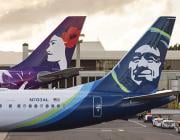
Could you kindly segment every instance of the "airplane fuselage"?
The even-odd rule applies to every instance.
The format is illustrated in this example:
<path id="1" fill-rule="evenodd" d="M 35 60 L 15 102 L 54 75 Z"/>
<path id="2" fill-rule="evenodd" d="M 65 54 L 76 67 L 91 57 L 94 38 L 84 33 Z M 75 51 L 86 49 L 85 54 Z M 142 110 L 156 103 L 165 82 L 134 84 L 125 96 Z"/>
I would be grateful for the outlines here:
<path id="1" fill-rule="evenodd" d="M 165 104 L 171 101 L 170 97 L 165 98 L 151 102 L 137 103 L 139 102 L 123 102 L 123 96 L 119 94 L 115 93 L 110 95 L 107 93 L 90 92 L 88 89 L 83 89 L 82 85 L 65 90 L 12 90 L 0 89 L 0 131 L 47 131 L 56 130 L 67 129 L 85 126 L 99 123 L 105 121 L 109 121 L 115 119 L 120 118 L 124 119 L 143 111 L 161 105 Z"/>

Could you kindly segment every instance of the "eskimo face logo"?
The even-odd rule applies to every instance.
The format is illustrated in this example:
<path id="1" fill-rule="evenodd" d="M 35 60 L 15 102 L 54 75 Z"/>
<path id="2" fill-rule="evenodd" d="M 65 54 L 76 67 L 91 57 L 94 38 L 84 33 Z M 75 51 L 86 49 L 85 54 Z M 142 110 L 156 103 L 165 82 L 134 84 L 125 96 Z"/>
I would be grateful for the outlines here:
<path id="1" fill-rule="evenodd" d="M 154 48 L 148 45 L 143 45 L 136 50 L 135 49 L 135 54 L 131 62 L 130 60 L 129 67 L 130 71 L 132 80 L 137 84 L 139 85 L 144 81 L 152 81 L 158 77 L 159 77 L 159 69 L 161 64 L 160 57 L 160 52 L 158 48 Z"/>

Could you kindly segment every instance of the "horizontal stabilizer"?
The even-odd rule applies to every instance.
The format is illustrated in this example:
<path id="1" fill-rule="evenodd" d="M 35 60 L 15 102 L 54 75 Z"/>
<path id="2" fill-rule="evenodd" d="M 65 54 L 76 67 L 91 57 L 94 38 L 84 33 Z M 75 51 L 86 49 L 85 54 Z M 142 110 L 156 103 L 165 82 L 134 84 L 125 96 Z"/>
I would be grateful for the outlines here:
<path id="1" fill-rule="evenodd" d="M 152 94 L 139 96 L 128 97 L 123 99 L 124 100 L 139 101 L 148 101 L 157 99 L 170 96 L 176 95 L 180 94 L 180 91 L 166 90 L 162 90 L 164 91 L 158 91 Z"/>
<path id="2" fill-rule="evenodd" d="M 68 68 L 60 71 L 52 72 L 43 71 L 45 72 L 40 72 L 37 77 L 38 77 L 38 81 L 41 82 L 49 82 L 63 78 L 68 78 L 73 77 L 79 75 L 79 71 L 84 69 L 82 68 Z"/>

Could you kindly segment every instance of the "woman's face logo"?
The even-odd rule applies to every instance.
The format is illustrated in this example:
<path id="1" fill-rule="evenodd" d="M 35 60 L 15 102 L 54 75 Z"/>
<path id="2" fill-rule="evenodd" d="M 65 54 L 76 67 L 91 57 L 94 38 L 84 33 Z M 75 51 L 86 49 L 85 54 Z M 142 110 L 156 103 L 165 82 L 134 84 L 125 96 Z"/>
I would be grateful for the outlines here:
<path id="1" fill-rule="evenodd" d="M 50 40 L 49 45 L 49 46 L 46 51 L 47 51 L 48 56 L 47 60 L 51 62 L 58 62 L 64 60 L 66 58 L 65 53 L 65 47 L 66 49 L 64 42 L 62 38 L 55 35 L 54 34 Z"/>
<path id="2" fill-rule="evenodd" d="M 80 31 L 75 27 L 72 27 L 68 28 L 67 32 L 63 32 L 60 37 L 56 35 L 53 35 L 50 40 L 49 42 L 49 46 L 46 51 L 47 51 L 47 61 L 52 62 L 57 62 L 61 70 L 66 69 L 68 64 L 67 63 L 66 54 L 67 52 L 67 58 L 70 57 L 71 57 L 71 50 L 68 54 L 68 51 L 66 52 L 66 48 L 73 49 L 74 49 L 75 46 L 78 40 L 80 33 Z"/>
<path id="3" fill-rule="evenodd" d="M 129 64 L 129 68 L 131 73 L 131 77 L 133 81 L 139 85 L 144 81 L 152 81 L 158 77 L 159 75 L 159 69 L 161 64 L 160 57 L 160 53 L 158 48 L 156 48 L 156 49 L 148 45 L 144 45 L 140 47 L 135 51 L 135 54 L 132 60 Z"/>

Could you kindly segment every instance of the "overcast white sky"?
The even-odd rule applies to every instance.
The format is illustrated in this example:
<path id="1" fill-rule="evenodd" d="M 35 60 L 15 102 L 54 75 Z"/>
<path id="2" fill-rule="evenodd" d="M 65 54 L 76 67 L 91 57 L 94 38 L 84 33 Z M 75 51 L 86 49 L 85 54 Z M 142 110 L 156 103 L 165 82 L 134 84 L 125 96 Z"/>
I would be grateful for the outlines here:
<path id="1" fill-rule="evenodd" d="M 136 42 L 153 22 L 160 16 L 176 16 L 177 18 L 174 29 L 170 44 L 180 43 L 180 37 L 178 36 L 180 33 L 180 0 L 12 0 L 10 1 L 0 0 L 0 50 L 5 51 L 22 51 L 22 43 L 27 42 L 32 49 L 36 48 L 44 39 L 66 16 L 73 15 L 86 15 L 87 17 L 82 33 L 85 33 L 84 41 L 95 41 L 100 40 L 106 50 L 129 50 Z"/>

